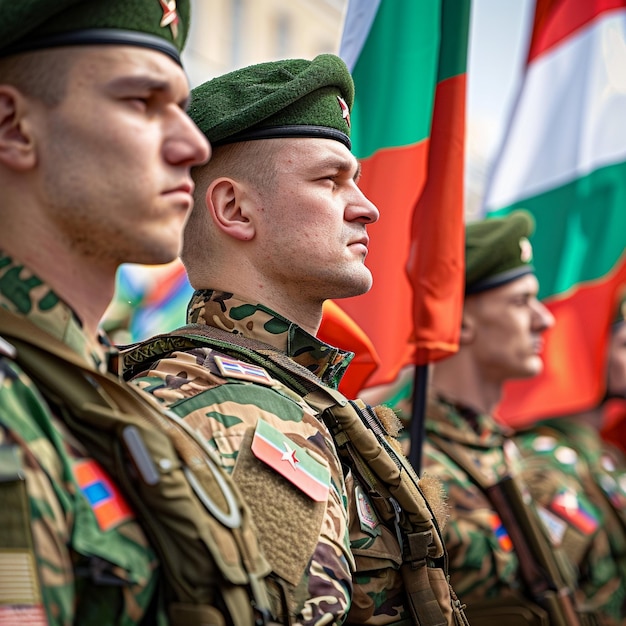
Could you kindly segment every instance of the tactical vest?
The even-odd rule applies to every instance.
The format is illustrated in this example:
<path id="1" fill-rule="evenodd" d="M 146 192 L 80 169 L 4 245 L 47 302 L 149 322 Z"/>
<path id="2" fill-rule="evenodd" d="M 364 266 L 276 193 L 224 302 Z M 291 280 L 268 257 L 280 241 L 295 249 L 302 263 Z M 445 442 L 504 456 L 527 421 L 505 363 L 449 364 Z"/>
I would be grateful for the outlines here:
<path id="1" fill-rule="evenodd" d="M 200 625 L 205 626 L 243 626 L 271 624 L 270 604 L 266 582 L 270 567 L 260 552 L 249 512 L 237 488 L 215 460 L 215 453 L 173 413 L 165 411 L 151 396 L 111 375 L 97 372 L 68 347 L 26 320 L 0 308 L 0 332 L 15 348 L 14 359 L 31 378 L 49 403 L 97 461 L 103 466 L 127 497 L 161 561 L 165 579 L 165 604 L 172 626 Z"/>
<path id="2" fill-rule="evenodd" d="M 396 534 L 402 553 L 401 571 L 412 623 L 418 626 L 464 626 L 469 624 L 460 603 L 449 584 L 447 557 L 440 529 L 428 502 L 420 488 L 419 480 L 407 459 L 402 455 L 374 409 L 360 401 L 350 402 L 339 392 L 323 384 L 316 376 L 271 345 L 201 324 L 192 324 L 172 332 L 129 347 L 122 352 L 125 374 L 128 379 L 146 369 L 149 364 L 174 352 L 197 347 L 209 347 L 223 354 L 263 367 L 273 377 L 294 391 L 319 413 L 332 434 L 341 459 L 368 494 L 378 516 Z"/>

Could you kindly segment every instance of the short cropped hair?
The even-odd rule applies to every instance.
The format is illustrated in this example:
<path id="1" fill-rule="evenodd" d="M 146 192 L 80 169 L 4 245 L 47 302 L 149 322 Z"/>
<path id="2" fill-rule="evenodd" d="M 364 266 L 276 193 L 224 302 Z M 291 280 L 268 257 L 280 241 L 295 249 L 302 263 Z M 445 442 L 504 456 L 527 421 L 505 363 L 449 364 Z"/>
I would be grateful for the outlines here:
<path id="1" fill-rule="evenodd" d="M 213 154 L 209 162 L 192 170 L 192 177 L 203 199 L 205 190 L 212 181 L 221 176 L 226 176 L 245 181 L 250 183 L 261 190 L 275 184 L 277 169 L 275 157 L 279 140 L 256 140 L 251 141 L 227 144 L 214 149 Z"/>
<path id="2" fill-rule="evenodd" d="M 0 84 L 10 84 L 27 96 L 39 100 L 48 106 L 53 107 L 61 103 L 67 94 L 68 77 L 75 55 L 72 50 L 65 48 L 61 48 L 18 54 L 0 59 Z"/>
<path id="3" fill-rule="evenodd" d="M 212 229 L 205 202 L 206 190 L 215 179 L 224 176 L 249 183 L 262 193 L 274 186 L 279 169 L 277 154 L 282 141 L 270 139 L 228 144 L 215 148 L 210 160 L 207 164 L 191 169 L 195 185 L 194 205 L 186 224 L 181 255 L 192 285 L 196 276 L 196 269 L 201 272 L 203 267 L 211 261 L 212 249 Z"/>

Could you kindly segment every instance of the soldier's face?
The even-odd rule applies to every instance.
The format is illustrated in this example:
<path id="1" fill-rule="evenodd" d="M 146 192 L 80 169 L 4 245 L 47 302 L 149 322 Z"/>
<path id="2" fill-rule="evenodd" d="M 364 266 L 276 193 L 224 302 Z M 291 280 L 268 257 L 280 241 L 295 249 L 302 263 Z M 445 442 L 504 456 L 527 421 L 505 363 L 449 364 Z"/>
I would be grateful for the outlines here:
<path id="1" fill-rule="evenodd" d="M 471 330 L 468 349 L 472 350 L 474 361 L 483 379 L 499 384 L 509 379 L 521 378 L 533 376 L 541 372 L 543 368 L 541 354 L 543 347 L 543 333 L 554 324 L 554 320 L 551 314 L 537 298 L 538 284 L 535 275 L 527 275 L 502 286 L 467 298 L 465 304 L 464 317 Z"/>
<path id="2" fill-rule="evenodd" d="M 611 396 L 626 397 L 626 323 L 622 322 L 613 331 L 609 340 L 609 349 L 607 369 L 607 387 L 608 391 Z"/>
<path id="3" fill-rule="evenodd" d="M 151 264 L 170 261 L 178 254 L 184 221 L 192 205 L 190 168 L 208 159 L 210 150 L 206 140 L 185 113 L 189 85 L 184 72 L 175 62 L 162 53 L 132 46 L 87 46 L 79 49 L 68 78 L 67 94 L 61 103 L 41 116 L 42 131 L 38 159 L 41 176 L 40 200 L 48 234 L 62 240 L 69 248 L 112 265 L 128 262 Z"/>
<path id="4" fill-rule="evenodd" d="M 369 242 L 366 226 L 379 218 L 378 210 L 364 195 L 357 184 L 360 168 L 354 156 L 339 142 L 331 139 L 299 138 L 276 140 L 278 146 L 274 155 L 277 173 L 275 184 L 261 193 L 259 208 L 259 240 L 262 244 L 258 258 L 269 281 L 298 301 L 308 299 L 320 302 L 326 299 L 354 296 L 368 291 L 372 282 L 371 274 L 365 265 Z"/>

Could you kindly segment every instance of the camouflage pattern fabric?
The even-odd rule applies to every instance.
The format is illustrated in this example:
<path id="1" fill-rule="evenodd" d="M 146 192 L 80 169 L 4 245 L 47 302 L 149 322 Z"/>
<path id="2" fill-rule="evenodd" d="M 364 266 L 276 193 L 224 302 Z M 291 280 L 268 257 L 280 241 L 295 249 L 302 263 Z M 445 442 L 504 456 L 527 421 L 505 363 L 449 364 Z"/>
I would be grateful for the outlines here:
<path id="1" fill-rule="evenodd" d="M 441 480 L 447 493 L 450 516 L 444 531 L 444 538 L 449 557 L 451 584 L 461 601 L 468 604 L 473 600 L 506 597 L 519 588 L 518 561 L 509 538 L 491 504 L 483 492 L 458 465 L 428 441 L 429 434 L 434 433 L 456 445 L 464 447 L 480 470 L 493 482 L 515 472 L 513 455 L 505 455 L 505 434 L 490 416 L 467 412 L 461 413 L 458 408 L 430 397 L 426 415 L 426 440 L 423 450 L 423 473 L 433 475 Z"/>
<path id="2" fill-rule="evenodd" d="M 622 452 L 602 440 L 594 426 L 564 418 L 545 421 L 515 436 L 523 457 L 522 475 L 534 499 L 543 506 L 554 544 L 564 548 L 564 552 L 573 562 L 579 573 L 579 585 L 589 606 L 600 611 L 607 625 L 626 624 L 626 459 Z"/>
<path id="3" fill-rule="evenodd" d="M 157 560 L 129 506 L 100 466 L 88 457 L 84 449 L 45 401 L 32 382 L 17 365 L 5 356 L 0 358 L 0 447 L 16 446 L 21 456 L 28 499 L 30 521 L 32 532 L 36 562 L 35 574 L 40 586 L 40 594 L 35 593 L 31 605 L 4 593 L 0 597 L 0 623 L 19 623 L 60 625 L 83 624 L 125 626 L 149 622 L 164 624 L 163 618 L 152 613 L 159 572 Z M 93 357 L 94 349 L 82 332 L 76 316 L 43 282 L 15 260 L 0 254 L 0 305 L 24 316 L 56 337 L 61 338 L 80 354 L 89 357 L 95 368 L 105 366 Z M 6 543 L 9 530 L 0 520 L 0 580 L 11 580 L 14 553 Z M 0 474 L 4 474 L 8 467 L 0 467 Z"/>
<path id="4" fill-rule="evenodd" d="M 400 623 L 405 616 L 398 595 L 399 545 L 390 550 L 384 543 L 390 540 L 376 528 L 363 531 L 357 515 L 349 515 L 348 510 L 354 511 L 351 474 L 344 476 L 331 435 L 314 410 L 292 389 L 277 381 L 265 378 L 263 368 L 247 367 L 244 361 L 228 359 L 208 347 L 196 347 L 183 352 L 174 352 L 152 364 L 149 369 L 135 377 L 134 381 L 195 427 L 218 452 L 223 466 L 237 482 L 253 513 L 264 553 L 273 567 L 273 577 L 288 591 L 289 611 L 296 623 L 308 626 L 344 622 L 352 601 L 359 616 L 345 623 L 378 624 Z M 188 309 L 188 321 L 215 327 L 269 344 L 318 376 L 327 385 L 336 388 L 352 356 L 318 340 L 293 323 L 261 305 L 248 303 L 230 293 L 205 290 L 194 293 Z M 319 472 L 327 477 L 325 501 L 316 505 L 307 486 L 289 479 L 289 465 L 304 459 L 302 455 L 310 456 L 321 468 Z M 368 574 L 361 579 L 353 577 L 355 565 L 350 542 L 358 544 L 363 555 L 368 545 L 372 545 Z M 255 445 L 268 429 L 274 433 L 273 443 L 282 455 L 274 462 L 262 456 Z"/>

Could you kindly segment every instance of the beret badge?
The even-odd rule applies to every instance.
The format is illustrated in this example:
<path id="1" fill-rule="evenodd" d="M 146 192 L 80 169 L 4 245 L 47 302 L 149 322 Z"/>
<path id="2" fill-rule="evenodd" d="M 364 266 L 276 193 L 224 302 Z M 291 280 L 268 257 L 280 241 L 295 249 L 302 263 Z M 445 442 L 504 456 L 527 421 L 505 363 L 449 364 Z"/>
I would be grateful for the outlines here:
<path id="1" fill-rule="evenodd" d="M 342 117 L 346 122 L 349 128 L 350 126 L 350 110 L 345 100 L 341 96 L 337 96 L 338 101 L 342 112 Z"/>
<path id="2" fill-rule="evenodd" d="M 532 262 L 533 254 L 532 245 L 527 237 L 522 237 L 519 242 L 520 248 L 520 258 L 522 262 L 527 263 Z"/>
<path id="3" fill-rule="evenodd" d="M 160 26 L 163 28 L 170 26 L 173 38 L 176 39 L 178 35 L 178 27 L 179 19 L 176 7 L 176 0 L 159 0 L 163 12 L 163 16 L 160 22 Z"/>

